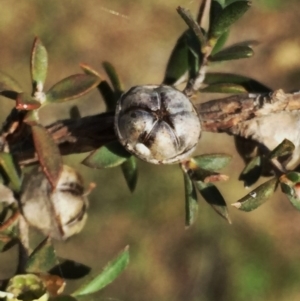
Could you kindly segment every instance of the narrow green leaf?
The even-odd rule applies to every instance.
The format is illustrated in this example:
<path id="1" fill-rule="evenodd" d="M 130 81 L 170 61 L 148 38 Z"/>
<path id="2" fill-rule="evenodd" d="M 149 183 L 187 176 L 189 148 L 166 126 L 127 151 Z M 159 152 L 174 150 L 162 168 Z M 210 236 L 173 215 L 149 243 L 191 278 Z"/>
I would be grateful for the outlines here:
<path id="1" fill-rule="evenodd" d="M 197 195 L 195 187 L 192 181 L 187 173 L 183 170 L 184 179 L 185 195 L 185 223 L 186 227 L 188 227 L 195 223 L 198 213 L 198 208 Z"/>
<path id="2" fill-rule="evenodd" d="M 89 74 L 97 76 L 102 79 L 97 87 L 102 96 L 106 106 L 108 112 L 113 111 L 115 111 L 117 102 L 119 97 L 114 93 L 112 89 L 106 80 L 103 80 L 99 74 L 93 69 L 89 66 L 84 64 L 80 64 L 81 67 L 86 74 Z"/>
<path id="3" fill-rule="evenodd" d="M 129 246 L 127 246 L 113 261 L 109 262 L 100 274 L 86 284 L 83 285 L 73 293 L 72 292 L 72 296 L 80 296 L 94 293 L 100 290 L 109 284 L 117 278 L 121 272 L 125 269 L 129 262 Z"/>
<path id="4" fill-rule="evenodd" d="M 232 204 L 231 205 L 239 209 L 240 210 L 249 212 L 255 209 L 267 201 L 274 193 L 277 187 L 278 182 L 278 178 L 273 178 L 259 186 L 241 199 L 237 202 Z"/>
<path id="5" fill-rule="evenodd" d="M 258 180 L 262 173 L 262 160 L 261 156 L 254 156 L 245 167 L 241 173 L 239 177 L 239 180 L 244 181 L 244 185 L 247 187 L 251 186 L 252 185 Z"/>
<path id="6" fill-rule="evenodd" d="M 247 58 L 251 57 L 254 53 L 253 49 L 249 46 L 243 45 L 235 45 L 224 49 L 217 53 L 211 56 L 210 56 L 209 60 L 213 62 L 221 61 L 232 60 Z"/>
<path id="7" fill-rule="evenodd" d="M 271 159 L 283 156 L 292 154 L 295 149 L 295 145 L 290 141 L 288 139 L 284 139 L 276 148 L 269 153 L 268 157 Z"/>
<path id="8" fill-rule="evenodd" d="M 287 178 L 286 175 L 283 175 L 280 179 L 280 183 L 282 192 L 286 194 L 288 198 L 288 199 L 294 207 L 298 210 L 300 210 L 300 184 L 299 182 L 295 183 L 288 181 L 291 180 Z M 297 176 L 298 177 L 300 176 L 299 172 Z M 295 179 L 294 175 L 293 175 L 294 181 Z"/>
<path id="9" fill-rule="evenodd" d="M 225 44 L 229 36 L 229 32 L 231 31 L 228 30 L 224 32 L 217 40 L 215 44 L 211 53 L 211 56 L 213 56 L 221 50 Z"/>
<path id="10" fill-rule="evenodd" d="M 200 167 L 206 170 L 213 171 L 217 171 L 222 169 L 227 166 L 230 162 L 232 158 L 232 156 L 227 154 L 215 153 L 217 154 L 205 154 L 194 157 L 190 160 Z"/>
<path id="11" fill-rule="evenodd" d="M 252 79 L 247 77 L 234 74 L 226 73 L 207 73 L 204 82 L 205 83 L 209 85 L 214 84 L 223 84 L 227 83 L 238 84 L 244 87 L 247 92 L 262 93 L 266 93 L 271 92 L 271 89 L 255 80 Z"/>
<path id="12" fill-rule="evenodd" d="M 172 85 L 180 79 L 186 72 L 190 73 L 191 55 L 195 57 L 195 61 L 197 60 L 199 65 L 202 60 L 202 55 L 200 51 L 201 47 L 198 39 L 192 30 L 188 29 L 180 36 L 175 45 L 173 49 L 166 68 L 165 77 L 163 83 L 168 85 Z"/>
<path id="13" fill-rule="evenodd" d="M 137 175 L 138 177 L 137 170 L 137 165 L 136 160 L 134 156 L 132 156 L 126 160 L 121 166 L 126 182 L 131 192 L 133 192 L 136 186 L 137 180 Z"/>
<path id="14" fill-rule="evenodd" d="M 57 258 L 54 247 L 52 243 L 50 238 L 47 238 L 43 240 L 31 254 L 29 257 L 25 267 L 26 272 L 31 273 L 43 273 L 47 272 L 52 268 L 58 263 Z"/>
<path id="15" fill-rule="evenodd" d="M 21 110 L 27 110 L 29 111 L 34 110 L 40 107 L 41 105 L 41 103 L 35 100 L 30 94 L 26 93 L 19 93 L 17 94 L 16 105 L 16 109 Z"/>
<path id="16" fill-rule="evenodd" d="M 228 30 L 230 26 L 238 20 L 250 7 L 250 2 L 246 1 L 237 1 L 225 7 L 225 8 L 211 26 L 210 29 L 209 34 L 209 38 L 211 42 L 215 43 L 214 40 L 221 36 L 224 32 Z"/>
<path id="17" fill-rule="evenodd" d="M 35 148 L 38 156 L 39 161 L 43 169 L 43 171 L 47 177 L 53 188 L 55 188 L 60 175 L 62 170 L 62 164 L 63 166 L 62 160 L 59 149 L 52 138 L 48 132 L 43 126 L 39 125 L 32 125 L 32 131 Z"/>
<path id="18" fill-rule="evenodd" d="M 31 70 L 32 82 L 34 89 L 34 91 L 39 91 L 40 93 L 43 89 L 43 86 L 46 79 L 47 74 L 48 62 L 48 56 L 47 51 L 45 47 L 39 38 L 35 38 L 33 45 L 31 56 Z"/>
<path id="19" fill-rule="evenodd" d="M 212 26 L 218 19 L 222 13 L 223 9 L 222 5 L 217 1 L 213 1 L 215 0 L 211 1 L 210 13 L 209 18 L 209 28 L 213 27 Z"/>
<path id="20" fill-rule="evenodd" d="M 99 148 L 91 153 L 88 157 L 84 159 L 82 163 L 87 166 L 94 168 L 106 168 L 115 167 L 122 164 L 123 163 L 132 155 L 126 151 L 122 145 L 118 142 L 115 141 L 110 143 Z"/>
<path id="21" fill-rule="evenodd" d="M 219 84 L 212 84 L 200 90 L 201 92 L 206 93 L 228 93 L 232 94 L 241 93 L 246 93 L 247 91 L 243 86 L 238 84 L 225 83 L 221 83 Z"/>
<path id="22" fill-rule="evenodd" d="M 94 88 L 99 84 L 101 79 L 97 76 L 89 74 L 75 74 L 64 79 L 59 82 L 52 87 L 46 94 L 46 99 L 48 103 L 56 103 L 68 101 L 82 96 L 90 91 Z"/>
<path id="23" fill-rule="evenodd" d="M 120 96 L 123 92 L 123 87 L 119 77 L 116 71 L 116 70 L 112 64 L 108 62 L 103 62 L 103 66 L 108 76 L 115 91 L 115 93 L 120 94 L 117 96 Z"/>
<path id="24" fill-rule="evenodd" d="M 1 166 L 8 177 L 10 181 L 12 189 L 16 192 L 19 192 L 21 188 L 22 182 L 22 175 L 19 169 L 17 164 L 15 164 L 14 160 L 11 154 L 2 152 L 0 152 L 0 166 Z"/>
<path id="25" fill-rule="evenodd" d="M 211 183 L 205 183 L 201 181 L 198 181 L 195 183 L 198 190 L 207 203 L 211 205 L 214 210 L 221 216 L 230 223 L 231 223 L 226 203 L 222 195 L 215 185 Z"/>

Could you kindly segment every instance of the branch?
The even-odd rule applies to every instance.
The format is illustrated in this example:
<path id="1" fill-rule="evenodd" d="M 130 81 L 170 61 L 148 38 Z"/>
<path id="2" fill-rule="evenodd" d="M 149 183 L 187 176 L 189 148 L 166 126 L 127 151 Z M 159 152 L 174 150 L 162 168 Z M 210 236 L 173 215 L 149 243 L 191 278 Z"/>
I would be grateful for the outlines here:
<path id="1" fill-rule="evenodd" d="M 256 124 L 258 120 L 271 117 L 280 122 L 276 114 L 283 113 L 290 116 L 292 111 L 300 110 L 300 93 L 286 94 L 281 89 L 269 94 L 241 94 L 219 99 L 196 105 L 203 131 L 212 132 L 222 132 L 247 138 L 251 138 L 263 144 L 265 137 L 257 131 L 251 124 Z M 57 122 L 46 127 L 51 134 L 55 142 L 58 144 L 63 155 L 86 152 L 96 149 L 105 144 L 116 139 L 114 131 L 114 112 L 85 117 L 80 119 L 70 119 Z M 20 131 L 16 131 L 8 135 L 7 138 L 10 150 L 20 164 L 26 165 L 37 161 L 29 125 L 24 125 Z M 283 128 L 285 133 L 292 129 Z M 278 131 L 282 128 L 278 123 Z M 275 130 L 273 125 L 270 126 Z"/>

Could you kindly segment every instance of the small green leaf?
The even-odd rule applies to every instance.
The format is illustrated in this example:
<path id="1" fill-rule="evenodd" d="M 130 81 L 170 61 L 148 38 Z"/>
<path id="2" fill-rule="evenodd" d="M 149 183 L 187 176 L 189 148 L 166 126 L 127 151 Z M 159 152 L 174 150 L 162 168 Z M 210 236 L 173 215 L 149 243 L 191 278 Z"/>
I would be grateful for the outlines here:
<path id="1" fill-rule="evenodd" d="M 117 102 L 119 97 L 113 91 L 106 80 L 103 80 L 97 72 L 89 66 L 84 64 L 81 64 L 80 66 L 86 74 L 90 74 L 98 76 L 101 80 L 98 86 L 97 87 L 102 96 L 107 108 L 107 110 L 108 112 L 113 111 L 115 111 L 116 105 Z"/>
<path id="2" fill-rule="evenodd" d="M 271 159 L 283 156 L 292 154 L 295 149 L 295 145 L 290 141 L 288 139 L 284 139 L 276 148 L 269 153 L 268 158 Z"/>
<path id="3" fill-rule="evenodd" d="M 242 85 L 226 83 L 222 83 L 218 84 L 212 84 L 200 90 L 201 92 L 206 93 L 228 93 L 232 94 L 237 93 L 246 93 L 247 91 Z"/>
<path id="4" fill-rule="evenodd" d="M 285 176 L 286 178 L 294 183 L 299 183 L 300 181 L 300 173 L 293 171 L 286 173 Z"/>
<path id="5" fill-rule="evenodd" d="M 17 94 L 16 105 L 16 109 L 21 110 L 27 110 L 29 111 L 37 109 L 41 106 L 41 103 L 35 100 L 30 94 L 26 93 L 19 93 Z"/>
<path id="6" fill-rule="evenodd" d="M 260 93 L 266 93 L 271 92 L 271 89 L 260 83 L 252 79 L 247 77 L 234 74 L 226 73 L 207 73 L 204 82 L 205 83 L 209 85 L 214 84 L 227 84 L 225 83 L 237 84 L 244 87 L 247 92 Z"/>
<path id="7" fill-rule="evenodd" d="M 273 178 L 259 186 L 241 199 L 237 202 L 232 204 L 231 205 L 239 209 L 240 210 L 249 212 L 255 209 L 267 201 L 274 193 L 277 187 L 278 182 L 278 178 Z"/>
<path id="8" fill-rule="evenodd" d="M 286 194 L 289 200 L 294 207 L 298 210 L 300 210 L 300 183 L 298 182 L 290 182 L 290 179 L 285 175 L 284 175 L 280 177 L 280 183 L 282 192 Z M 300 178 L 300 174 L 298 172 L 298 175 L 293 175 L 292 177 L 295 181 L 297 176 L 299 178 Z"/>
<path id="9" fill-rule="evenodd" d="M 122 252 L 121 254 L 117 256 L 114 260 L 108 263 L 100 274 L 91 280 L 86 284 L 83 285 L 73 293 L 72 292 L 72 296 L 80 296 L 94 293 L 100 290 L 109 284 L 117 278 L 121 272 L 125 269 L 129 262 L 129 247 L 127 246 Z"/>
<path id="10" fill-rule="evenodd" d="M 233 156 L 225 154 L 217 153 L 215 154 L 205 154 L 194 157 L 190 160 L 193 162 L 197 165 L 203 169 L 211 171 L 217 171 L 222 169 L 227 166 L 230 162 Z"/>
<path id="11" fill-rule="evenodd" d="M 45 47 L 39 38 L 35 38 L 32 50 L 31 57 L 31 71 L 32 81 L 34 89 L 34 91 L 39 91 L 40 93 L 43 89 L 43 86 L 46 79 L 47 74 L 48 62 L 48 58 L 47 51 Z"/>
<path id="12" fill-rule="evenodd" d="M 198 208 L 197 195 L 195 187 L 192 181 L 187 173 L 183 170 L 184 179 L 185 195 L 185 223 L 186 227 L 188 227 L 195 223 L 198 213 Z"/>
<path id="13" fill-rule="evenodd" d="M 123 93 L 123 87 L 119 77 L 116 71 L 116 70 L 112 64 L 108 62 L 103 62 L 103 66 L 109 78 L 114 89 L 117 94 L 121 94 L 119 96 Z"/>
<path id="14" fill-rule="evenodd" d="M 13 158 L 11 154 L 2 152 L 0 152 L 0 166 L 1 166 L 8 177 L 10 181 L 12 189 L 16 192 L 19 192 L 21 188 L 22 182 L 22 175 L 19 169 L 18 170 L 18 165 L 16 165 Z"/>
<path id="15" fill-rule="evenodd" d="M 226 6 L 219 16 L 210 27 L 209 36 L 210 41 L 214 44 L 217 38 L 221 36 L 224 32 L 228 30 L 230 26 L 238 20 L 250 7 L 250 2 L 246 1 L 236 1 L 236 2 L 229 4 L 231 5 Z"/>
<path id="16" fill-rule="evenodd" d="M 99 84 L 101 79 L 97 76 L 89 74 L 77 74 L 68 77 L 62 80 L 53 86 L 46 94 L 46 99 L 48 103 L 56 103 L 68 101 L 82 96 L 90 91 L 94 88 Z"/>
<path id="17" fill-rule="evenodd" d="M 211 205 L 212 207 L 216 212 L 230 223 L 231 223 L 226 203 L 222 195 L 214 184 L 210 183 L 205 183 L 201 181 L 197 181 L 195 184 L 198 190 L 207 203 Z"/>
<path id="18" fill-rule="evenodd" d="M 254 156 L 245 167 L 239 177 L 239 180 L 244 181 L 244 185 L 247 187 L 248 187 L 254 184 L 260 177 L 262 173 L 262 160 L 261 156 Z"/>
<path id="19" fill-rule="evenodd" d="M 43 273 L 47 272 L 52 268 L 58 263 L 57 258 L 54 247 L 52 243 L 50 238 L 47 238 L 43 240 L 31 254 L 29 257 L 25 267 L 26 272 L 31 273 Z"/>
<path id="20" fill-rule="evenodd" d="M 190 67 L 192 55 L 195 57 L 195 61 L 197 60 L 199 65 L 202 60 L 202 55 L 200 51 L 201 47 L 199 41 L 195 35 L 192 30 L 189 29 L 180 36 L 175 45 L 172 52 L 168 62 L 163 83 L 168 85 L 172 85 L 180 79 L 187 72 L 191 73 L 191 65 Z"/>
<path id="21" fill-rule="evenodd" d="M 229 32 L 231 31 L 228 30 L 224 32 L 217 40 L 215 44 L 211 53 L 211 56 L 213 56 L 221 50 L 225 44 L 229 36 Z"/>
<path id="22" fill-rule="evenodd" d="M 137 175 L 138 177 L 137 171 L 137 167 L 136 160 L 134 156 L 132 156 L 126 160 L 121 166 L 126 182 L 131 192 L 133 192 L 136 186 L 137 180 Z"/>
<path id="23" fill-rule="evenodd" d="M 115 167 L 122 164 L 123 163 L 131 156 L 119 142 L 114 141 L 110 143 L 99 148 L 91 153 L 88 157 L 84 159 L 82 163 L 87 166 L 94 168 L 106 168 Z"/>
<path id="24" fill-rule="evenodd" d="M 62 164 L 63 166 L 62 160 L 59 149 L 52 138 L 48 132 L 43 126 L 39 125 L 32 125 L 32 131 L 35 148 L 38 156 L 39 161 L 43 169 L 43 171 L 47 177 L 53 188 L 55 188 L 60 175 L 62 170 Z"/>
<path id="25" fill-rule="evenodd" d="M 251 57 L 254 53 L 253 49 L 249 46 L 243 45 L 236 45 L 227 48 L 211 56 L 210 56 L 209 60 L 213 62 L 221 61 L 232 60 L 247 58 Z"/>

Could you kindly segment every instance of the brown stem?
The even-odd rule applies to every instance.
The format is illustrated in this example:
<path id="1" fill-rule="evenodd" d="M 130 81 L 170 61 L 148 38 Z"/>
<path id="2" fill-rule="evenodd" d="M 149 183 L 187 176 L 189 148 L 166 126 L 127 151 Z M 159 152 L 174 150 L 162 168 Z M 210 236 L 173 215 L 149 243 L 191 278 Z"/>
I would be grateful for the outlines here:
<path id="1" fill-rule="evenodd" d="M 203 131 L 212 132 L 224 132 L 243 137 L 247 137 L 247 125 L 250 121 L 260 117 L 278 113 L 283 111 L 300 110 L 300 93 L 286 94 L 282 90 L 278 90 L 270 94 L 243 94 L 235 95 L 224 98 L 208 101 L 208 102 L 196 105 Z M 114 131 L 114 112 L 85 117 L 80 119 L 70 119 L 57 122 L 46 127 L 60 148 L 62 155 L 86 152 L 93 150 L 107 143 L 116 139 Z M 17 161 L 24 165 L 37 161 L 35 154 L 32 138 L 29 126 L 24 126 L 21 132 L 9 134 L 7 138 L 11 152 L 14 154 Z"/>

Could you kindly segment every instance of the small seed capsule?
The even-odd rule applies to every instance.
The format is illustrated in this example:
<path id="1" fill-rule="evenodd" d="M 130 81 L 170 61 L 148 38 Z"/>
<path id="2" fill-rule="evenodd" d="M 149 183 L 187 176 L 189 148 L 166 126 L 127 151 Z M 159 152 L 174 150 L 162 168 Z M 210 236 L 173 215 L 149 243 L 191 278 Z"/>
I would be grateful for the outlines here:
<path id="1" fill-rule="evenodd" d="M 64 164 L 63 168 L 57 184 L 54 190 L 52 188 L 48 180 L 42 171 L 35 170 L 25 178 L 20 202 L 22 213 L 28 224 L 40 230 L 46 235 L 59 240 L 64 240 L 81 231 L 87 219 L 87 212 L 88 202 L 87 198 L 84 194 L 83 179 L 74 169 Z"/>
<path id="2" fill-rule="evenodd" d="M 193 105 L 186 95 L 172 87 L 168 86 L 163 86 L 149 85 L 147 86 L 137 86 L 132 88 L 122 96 L 117 105 L 115 121 L 115 129 L 120 142 L 128 151 L 145 161 L 156 164 L 167 164 L 179 162 L 189 157 L 196 147 L 201 133 L 201 125 L 196 111 Z"/>

